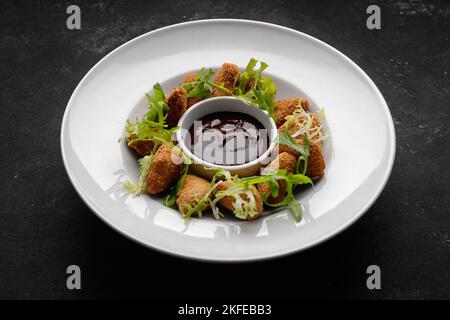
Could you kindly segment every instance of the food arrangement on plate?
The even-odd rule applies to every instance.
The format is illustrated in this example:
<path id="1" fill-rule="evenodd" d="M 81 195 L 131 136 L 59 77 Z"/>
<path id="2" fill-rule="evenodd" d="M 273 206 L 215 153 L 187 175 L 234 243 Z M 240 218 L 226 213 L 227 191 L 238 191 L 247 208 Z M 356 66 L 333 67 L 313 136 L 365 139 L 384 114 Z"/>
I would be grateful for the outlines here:
<path id="1" fill-rule="evenodd" d="M 224 63 L 217 72 L 205 69 L 187 74 L 179 86 L 171 90 L 167 96 L 159 83 L 154 85 L 152 94 L 146 94 L 148 109 L 143 117 L 127 123 L 125 137 L 126 144 L 139 156 L 140 177 L 136 183 L 124 182 L 125 191 L 135 196 L 145 193 L 152 195 L 166 194 L 164 204 L 169 207 L 177 207 L 185 219 L 195 216 L 200 218 L 209 211 L 218 219 L 228 213 L 247 221 L 254 220 L 261 216 L 265 208 L 288 207 L 298 222 L 302 217 L 302 209 L 295 197 L 296 187 L 309 184 L 324 175 L 325 161 L 322 150 L 322 143 L 327 137 L 322 127 L 323 115 L 321 111 L 314 113 L 309 110 L 309 102 L 304 98 L 298 97 L 276 100 L 276 86 L 272 79 L 262 74 L 268 65 L 252 58 L 243 70 L 233 63 Z"/>
<path id="2" fill-rule="evenodd" d="M 247 261 L 277 257 L 309 248 L 337 234 L 352 224 L 365 213 L 379 196 L 389 178 L 395 156 L 395 128 L 389 108 L 380 91 L 364 71 L 337 49 L 309 35 L 282 26 L 247 20 L 214 19 L 188 22 L 152 31 L 136 38 L 114 50 L 94 66 L 79 83 L 68 102 L 61 126 L 61 152 L 67 174 L 83 201 L 106 223 L 122 234 L 148 247 L 184 257 L 213 261 Z M 218 137 L 220 157 L 208 152 L 210 144 L 205 143 L 203 153 L 196 152 L 204 144 L 195 142 L 197 135 L 195 123 L 198 119 L 204 122 L 199 128 L 205 136 Z M 262 58 L 272 66 L 260 73 L 261 63 L 245 68 L 251 56 Z M 234 135 L 244 137 L 248 147 L 229 147 L 228 142 Z M 246 220 L 259 214 L 257 205 L 258 193 L 263 204 L 263 213 L 251 223 Z M 245 149 L 243 161 L 227 161 L 227 155 L 238 154 Z M 231 194 L 231 212 L 224 206 L 225 188 Z M 251 129 L 267 129 L 266 135 L 252 136 Z M 314 112 L 324 127 L 314 131 Z M 292 157 L 279 154 L 288 149 L 296 161 L 294 167 L 283 162 L 293 163 Z M 294 208 L 298 220 L 303 209 L 303 219 L 297 224 L 289 208 Z M 307 136 L 310 150 L 305 164 L 306 145 L 302 136 Z M 218 74 L 223 62 L 235 62 L 238 67 L 229 65 Z M 327 121 L 322 120 L 321 107 L 326 107 Z M 288 116 L 294 122 L 280 130 Z M 167 163 L 168 150 L 177 162 Z M 326 169 L 322 178 L 315 180 L 314 175 L 320 176 L 326 160 Z M 325 140 L 324 130 L 331 133 L 333 139 Z M 191 131 L 194 139 L 193 145 L 188 144 Z M 193 34 L 204 42 L 192 41 Z M 155 90 L 148 87 L 160 81 Z M 306 177 L 315 184 L 303 183 Z M 253 149 L 253 143 L 260 145 L 264 147 Z M 279 162 L 269 165 L 279 155 Z M 183 49 L 174 51 L 174 44 Z M 224 74 L 229 74 L 232 81 L 228 81 Z M 210 38 L 211 33 L 222 36 Z M 294 195 L 301 205 L 293 201 Z"/>

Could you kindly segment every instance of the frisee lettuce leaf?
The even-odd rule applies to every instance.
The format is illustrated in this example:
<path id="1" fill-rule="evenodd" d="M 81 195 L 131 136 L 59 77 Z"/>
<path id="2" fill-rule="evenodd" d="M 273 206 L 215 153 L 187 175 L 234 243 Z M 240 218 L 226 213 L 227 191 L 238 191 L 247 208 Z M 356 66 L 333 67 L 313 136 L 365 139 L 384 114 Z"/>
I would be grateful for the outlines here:
<path id="1" fill-rule="evenodd" d="M 139 165 L 140 175 L 137 183 L 135 184 L 128 180 L 123 182 L 123 185 L 127 192 L 128 193 L 134 196 L 138 196 L 145 191 L 147 183 L 147 177 L 151 164 L 154 154 L 156 151 L 156 145 L 152 151 L 150 155 L 145 156 L 138 160 Z"/>
<path id="2" fill-rule="evenodd" d="M 210 68 L 204 75 L 205 68 L 202 68 L 197 74 L 195 81 L 189 82 L 182 85 L 187 92 L 189 98 L 196 97 L 196 98 L 205 99 L 212 97 L 211 88 L 208 84 L 209 80 L 214 73 Z"/>
<path id="3" fill-rule="evenodd" d="M 288 198 L 287 205 L 293 214 L 294 218 L 296 222 L 300 222 L 302 219 L 302 210 L 301 206 L 292 195 L 287 197 Z"/>
<path id="4" fill-rule="evenodd" d="M 287 132 L 278 132 L 278 134 L 276 138 L 276 142 L 287 146 L 302 154 L 306 153 L 304 147 L 297 143 L 297 141 Z"/>
<path id="5" fill-rule="evenodd" d="M 187 209 L 187 211 L 186 212 L 182 212 L 184 220 L 185 219 L 189 219 L 192 215 L 196 213 L 200 217 L 202 217 L 202 213 L 205 207 L 212 205 L 211 204 L 211 194 L 215 191 L 217 187 L 221 182 L 222 181 L 218 181 L 213 184 L 213 182 L 211 182 L 211 186 L 207 193 L 202 197 L 196 199 L 195 203 L 196 204 L 192 205 L 187 204 L 183 209 Z M 217 214 L 213 209 L 213 213 L 217 220 L 218 219 L 224 216 L 220 214 L 219 215 L 215 215 Z"/>
<path id="6" fill-rule="evenodd" d="M 253 217 L 258 214 L 256 202 L 254 194 L 252 189 L 247 186 L 242 185 L 238 183 L 230 182 L 231 184 L 226 190 L 222 190 L 217 192 L 214 199 L 211 203 L 211 207 L 215 215 L 221 214 L 216 204 L 221 200 L 226 197 L 230 197 L 234 198 L 232 205 L 233 205 L 233 213 L 237 218 L 245 220 L 249 217 Z"/>
<path id="7" fill-rule="evenodd" d="M 301 206 L 297 203 L 293 194 L 293 188 L 298 185 L 303 184 L 312 184 L 312 180 L 308 177 L 302 174 L 288 174 L 286 169 L 267 169 L 263 171 L 261 176 L 256 176 L 241 178 L 237 176 L 232 176 L 229 171 L 222 169 L 210 169 L 217 171 L 212 179 L 209 190 L 204 197 L 197 199 L 195 205 L 185 207 L 189 210 L 183 215 L 186 220 L 196 212 L 200 217 L 205 207 L 210 206 L 213 214 L 217 220 L 224 216 L 218 207 L 219 201 L 228 196 L 233 197 L 233 212 L 237 218 L 244 220 L 257 214 L 257 210 L 256 201 L 253 193 L 253 189 L 258 183 L 268 182 L 271 187 L 271 193 L 274 197 L 278 196 L 279 188 L 279 181 L 286 181 L 286 195 L 284 199 L 278 203 L 274 204 L 267 203 L 267 196 L 263 197 L 263 201 L 268 205 L 272 207 L 288 206 L 291 210 L 297 222 L 301 220 Z M 228 189 L 215 192 L 213 200 L 210 196 L 224 180 L 231 184 Z"/>
<path id="8" fill-rule="evenodd" d="M 244 219 L 255 216 L 257 212 L 256 202 L 253 193 L 252 189 L 249 185 L 241 183 L 240 178 L 231 175 L 229 171 L 220 168 L 218 169 L 204 168 L 206 169 L 215 170 L 216 172 L 212 179 L 208 192 L 201 198 L 198 198 L 194 206 L 186 206 L 187 212 L 183 214 L 184 218 L 187 219 L 195 213 L 201 216 L 202 212 L 205 207 L 210 206 L 213 214 L 216 219 L 221 219 L 223 215 L 218 206 L 218 203 L 225 197 L 229 196 L 234 198 L 233 207 L 233 212 L 237 218 Z M 218 186 L 225 181 L 230 182 L 230 187 L 225 190 L 216 191 Z M 212 200 L 211 196 L 215 191 L 214 197 Z"/>
<path id="9" fill-rule="evenodd" d="M 162 124 L 164 123 L 166 116 L 165 112 L 166 112 L 170 109 L 165 100 L 165 95 L 163 90 L 160 84 L 156 83 L 153 87 L 153 97 L 148 93 L 145 94 L 147 99 L 148 105 L 148 111 L 146 115 L 147 120 L 155 123 Z"/>
<path id="10" fill-rule="evenodd" d="M 296 173 L 301 173 L 305 175 L 307 171 L 308 161 L 310 154 L 310 148 L 311 148 L 309 140 L 306 136 L 303 136 L 303 140 L 304 146 L 303 148 L 304 152 L 300 154 L 300 155 L 297 160 L 296 167 L 295 166 Z"/>
<path id="11" fill-rule="evenodd" d="M 287 146 L 295 150 L 300 154 L 297 160 L 295 169 L 296 173 L 306 174 L 308 162 L 308 160 L 310 153 L 310 143 L 306 135 L 302 137 L 304 145 L 300 145 L 289 133 L 289 128 L 284 132 L 279 132 L 276 138 L 276 142 Z"/>
<path id="12" fill-rule="evenodd" d="M 196 212 L 200 217 L 204 208 L 211 205 L 212 201 L 211 196 L 216 189 L 220 183 L 222 183 L 221 179 L 223 178 L 227 179 L 231 177 L 230 173 L 223 169 L 203 167 L 207 170 L 215 170 L 216 172 L 212 179 L 210 184 L 210 188 L 206 194 L 201 198 L 197 199 L 194 206 L 188 205 L 186 207 L 187 211 L 183 215 L 184 219 L 189 219 Z M 215 205 L 212 211 L 216 219 L 219 219 L 224 216 L 218 210 L 217 211 Z"/>
<path id="13" fill-rule="evenodd" d="M 166 129 L 167 126 L 165 122 L 169 108 L 165 100 L 165 94 L 160 84 L 156 83 L 153 87 L 153 96 L 148 93 L 145 94 L 148 102 L 148 110 L 141 120 L 136 118 L 135 122 L 128 120 L 126 128 L 128 144 L 131 144 L 138 141 L 152 141 L 158 144 L 171 141 L 173 132 L 178 128 Z"/>
<path id="14" fill-rule="evenodd" d="M 263 78 L 262 73 L 268 66 L 266 63 L 261 61 L 258 69 L 256 69 L 258 60 L 251 58 L 246 67 L 244 72 L 240 76 L 240 82 L 238 88 L 236 97 L 250 104 L 254 105 L 267 112 L 274 119 L 275 103 L 276 87 L 272 79 L 268 77 Z M 251 87 L 247 88 L 251 80 L 253 83 Z"/>
<path id="15" fill-rule="evenodd" d="M 286 117 L 286 121 L 285 123 L 289 130 L 287 130 L 294 139 L 297 139 L 298 137 L 305 136 L 311 141 L 322 142 L 325 138 L 323 132 L 323 128 L 320 122 L 316 122 L 312 113 L 308 111 L 304 111 L 302 107 L 298 107 L 292 114 Z M 295 126 L 295 131 L 290 130 Z"/>
<path id="16" fill-rule="evenodd" d="M 232 176 L 230 172 L 221 168 L 217 169 L 216 173 L 212 180 L 215 181 L 220 178 L 229 183 L 229 187 L 225 190 L 221 190 L 216 193 L 214 199 L 211 203 L 211 208 L 216 218 L 219 216 L 223 216 L 217 205 L 224 197 L 233 197 L 233 213 L 237 218 L 245 220 L 249 217 L 253 217 L 258 214 L 257 207 L 252 185 L 242 181 L 237 175 Z"/>
<path id="17" fill-rule="evenodd" d="M 254 70 L 257 64 L 257 60 L 253 58 L 251 58 L 246 67 L 244 72 L 241 75 L 240 81 L 239 88 L 244 93 L 247 88 L 248 83 L 251 79 L 255 79 L 257 76 L 258 71 Z"/>
<path id="18" fill-rule="evenodd" d="M 304 184 L 312 184 L 312 180 L 308 177 L 300 173 L 292 174 L 288 174 L 286 169 L 271 169 L 265 168 L 262 172 L 262 176 L 255 177 L 243 178 L 242 180 L 247 183 L 252 184 L 264 182 L 268 182 L 271 189 L 271 193 L 274 197 L 278 196 L 278 191 L 279 181 L 286 181 L 286 194 L 284 198 L 278 203 L 274 204 L 268 202 L 268 194 L 263 194 L 262 198 L 265 204 L 272 207 L 288 206 L 291 210 L 296 221 L 299 222 L 302 218 L 301 211 L 301 207 L 299 203 L 297 203 L 293 194 L 293 190 L 297 185 Z M 276 184 L 276 196 L 274 196 L 274 190 L 273 188 Z"/>
<path id="19" fill-rule="evenodd" d="M 195 80 L 182 85 L 187 92 L 189 98 L 195 97 L 201 99 L 201 100 L 206 99 L 212 97 L 212 92 L 213 88 L 217 88 L 222 90 L 230 94 L 233 93 L 222 85 L 215 84 L 211 81 L 211 77 L 214 75 L 214 71 L 212 69 L 208 69 L 205 73 L 205 68 L 201 68 L 197 75 Z"/>

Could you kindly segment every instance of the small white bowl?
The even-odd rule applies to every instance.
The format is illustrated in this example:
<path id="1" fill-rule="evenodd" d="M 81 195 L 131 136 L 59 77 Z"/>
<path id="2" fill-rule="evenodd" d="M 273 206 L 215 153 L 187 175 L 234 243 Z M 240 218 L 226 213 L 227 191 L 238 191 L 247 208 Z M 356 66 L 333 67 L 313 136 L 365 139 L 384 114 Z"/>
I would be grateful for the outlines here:
<path id="1" fill-rule="evenodd" d="M 193 172 L 206 178 L 210 179 L 215 174 L 215 170 L 209 170 L 205 168 L 222 168 L 229 171 L 233 175 L 237 175 L 241 177 L 253 176 L 259 174 L 262 165 L 267 165 L 270 161 L 270 156 L 276 144 L 275 139 L 277 132 L 276 124 L 267 112 L 234 97 L 215 97 L 204 100 L 196 104 L 187 110 L 180 119 L 178 124 L 179 128 L 176 133 L 176 138 L 181 149 L 193 161 L 192 168 Z M 186 144 L 187 135 L 194 122 L 209 114 L 218 112 L 237 112 L 246 114 L 251 116 L 260 122 L 267 131 L 269 138 L 269 144 L 267 150 L 260 156 L 256 159 L 245 164 L 233 165 L 219 165 L 210 163 L 194 155 Z"/>

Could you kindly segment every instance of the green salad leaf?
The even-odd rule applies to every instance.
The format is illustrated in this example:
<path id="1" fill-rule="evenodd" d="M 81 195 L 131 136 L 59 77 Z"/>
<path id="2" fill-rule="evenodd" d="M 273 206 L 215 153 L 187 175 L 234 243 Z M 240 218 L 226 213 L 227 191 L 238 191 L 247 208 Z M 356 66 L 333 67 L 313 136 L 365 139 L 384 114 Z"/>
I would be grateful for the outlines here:
<path id="1" fill-rule="evenodd" d="M 212 169 L 217 171 L 211 182 L 209 191 L 203 197 L 198 199 L 193 206 L 187 206 L 187 211 L 183 217 L 187 219 L 195 213 L 201 216 L 202 212 L 205 207 L 210 206 L 213 214 L 217 220 L 224 216 L 217 205 L 225 197 L 233 197 L 233 212 L 237 218 L 245 220 L 256 215 L 257 211 L 256 201 L 253 190 L 258 183 L 268 182 L 271 189 L 271 193 L 274 197 L 278 196 L 280 181 L 286 181 L 286 196 L 279 203 L 271 204 L 267 202 L 267 196 L 263 197 L 263 201 L 268 205 L 272 207 L 289 206 L 297 222 L 301 220 L 301 206 L 297 203 L 293 194 L 293 188 L 298 185 L 303 184 L 312 184 L 311 179 L 303 174 L 288 174 L 286 169 L 271 170 L 271 169 L 264 170 L 261 176 L 256 176 L 241 178 L 237 176 L 232 176 L 229 171 L 222 169 Z M 230 182 L 230 186 L 225 190 L 221 190 L 217 191 L 217 187 L 224 181 Z M 210 196 L 214 194 L 213 198 Z"/>
<path id="2" fill-rule="evenodd" d="M 295 169 L 297 173 L 301 172 L 302 174 L 306 174 L 308 165 L 308 161 L 310 154 L 310 148 L 311 148 L 309 140 L 306 136 L 303 136 L 303 141 L 304 145 L 303 150 L 305 151 L 299 155 L 301 156 L 298 157 Z"/>
<path id="3" fill-rule="evenodd" d="M 262 77 L 262 73 L 268 66 L 266 63 L 261 61 L 258 70 L 256 68 L 258 60 L 251 58 L 246 67 L 244 72 L 240 76 L 240 81 L 237 92 L 237 98 L 256 106 L 265 111 L 267 111 L 270 116 L 274 118 L 275 104 L 276 87 L 273 81 L 270 77 Z M 249 83 L 252 84 L 250 88 L 248 87 Z"/>
<path id="4" fill-rule="evenodd" d="M 306 174 L 309 155 L 310 155 L 310 144 L 309 140 L 306 135 L 302 136 L 304 145 L 300 145 L 289 133 L 289 126 L 285 132 L 278 132 L 276 139 L 277 143 L 285 145 L 295 150 L 300 154 L 297 160 L 296 167 L 296 173 Z"/>
<path id="5" fill-rule="evenodd" d="M 133 122 L 128 120 L 126 128 L 127 136 L 128 145 L 138 141 L 152 141 L 158 144 L 171 141 L 173 132 L 178 128 L 167 129 L 167 126 L 165 122 L 169 108 L 165 100 L 165 95 L 163 90 L 159 83 L 156 83 L 153 87 L 153 96 L 147 93 L 146 95 L 148 106 L 148 110 L 141 120 L 137 119 Z"/>
<path id="6" fill-rule="evenodd" d="M 211 77 L 214 75 L 214 71 L 212 69 L 208 69 L 205 73 L 205 68 L 201 68 L 194 81 L 189 82 L 182 84 L 183 88 L 187 91 L 189 98 L 195 97 L 201 99 L 201 100 L 206 99 L 212 97 L 212 92 L 213 88 L 217 88 L 222 90 L 230 94 L 233 93 L 222 85 L 215 84 L 211 81 Z"/>
<path id="7" fill-rule="evenodd" d="M 218 179 L 219 175 L 217 172 L 213 177 L 212 181 L 211 181 L 209 190 L 204 196 L 197 199 L 196 200 L 194 205 L 186 205 L 184 209 L 188 209 L 184 212 L 182 212 L 184 218 L 189 219 L 192 215 L 196 213 L 200 217 L 202 216 L 202 212 L 206 207 L 211 206 L 211 196 L 217 188 L 222 181 Z M 219 219 L 224 216 L 219 212 L 212 211 L 216 219 Z M 210 170 L 216 170 L 209 168 L 205 167 L 205 169 Z"/>
<path id="8" fill-rule="evenodd" d="M 215 217 L 218 218 L 223 216 L 217 205 L 220 201 L 226 197 L 230 197 L 233 198 L 233 213 L 237 218 L 245 220 L 249 217 L 253 217 L 258 214 L 256 200 L 251 185 L 244 182 L 236 175 L 232 176 L 230 172 L 224 169 L 216 169 L 216 173 L 212 181 L 214 182 L 221 178 L 229 184 L 228 188 L 224 190 L 220 190 L 214 194 L 214 198 L 211 202 L 211 209 Z M 217 186 L 221 183 L 220 181 L 214 185 Z"/>
<path id="9" fill-rule="evenodd" d="M 145 117 L 150 123 L 154 123 L 156 125 L 163 126 L 166 118 L 166 113 L 169 109 L 169 108 L 165 99 L 165 95 L 163 90 L 160 84 L 156 83 L 153 87 L 153 91 L 154 95 L 153 97 L 148 93 L 145 94 L 148 102 L 149 109 Z"/>
<path id="10" fill-rule="evenodd" d="M 125 189 L 130 195 L 137 196 L 145 191 L 147 183 L 147 178 L 148 174 L 154 154 L 157 148 L 156 145 L 153 148 L 152 152 L 148 155 L 138 160 L 139 166 L 140 175 L 137 183 L 135 184 L 128 180 L 122 183 Z"/>
<path id="11" fill-rule="evenodd" d="M 312 180 L 308 177 L 300 173 L 292 174 L 288 174 L 286 169 L 282 169 L 274 170 L 270 169 L 268 170 L 263 170 L 262 175 L 270 185 L 269 181 L 274 180 L 278 183 L 281 181 L 285 181 L 286 185 L 286 194 L 284 198 L 279 202 L 274 204 L 267 201 L 268 195 L 263 195 L 263 200 L 266 205 L 273 207 L 288 206 L 293 214 L 296 221 L 298 222 L 302 220 L 301 208 L 300 204 L 296 200 L 293 194 L 293 190 L 297 185 L 304 184 L 312 184 Z M 273 194 L 273 188 L 272 190 L 272 196 Z"/>
<path id="12" fill-rule="evenodd" d="M 302 210 L 301 206 L 296 200 L 294 196 L 291 195 L 286 197 L 288 199 L 287 204 L 287 205 L 293 214 L 294 218 L 297 221 L 295 222 L 300 222 L 302 219 Z"/>

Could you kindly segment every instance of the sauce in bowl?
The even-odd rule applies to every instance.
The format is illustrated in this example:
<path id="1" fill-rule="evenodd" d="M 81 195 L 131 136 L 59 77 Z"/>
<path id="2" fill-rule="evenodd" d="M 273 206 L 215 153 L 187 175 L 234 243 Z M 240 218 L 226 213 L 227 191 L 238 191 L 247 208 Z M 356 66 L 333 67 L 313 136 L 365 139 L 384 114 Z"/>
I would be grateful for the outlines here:
<path id="1" fill-rule="evenodd" d="M 269 136 L 266 128 L 255 118 L 247 114 L 236 112 L 218 112 L 209 114 L 194 122 L 189 131 L 190 135 L 190 151 L 199 158 L 211 164 L 230 166 L 248 163 L 258 158 L 267 150 L 269 143 Z"/>

